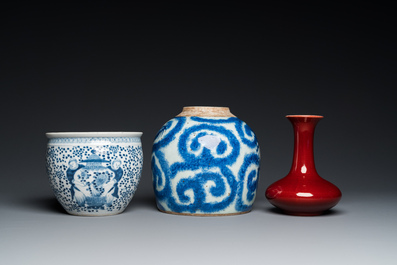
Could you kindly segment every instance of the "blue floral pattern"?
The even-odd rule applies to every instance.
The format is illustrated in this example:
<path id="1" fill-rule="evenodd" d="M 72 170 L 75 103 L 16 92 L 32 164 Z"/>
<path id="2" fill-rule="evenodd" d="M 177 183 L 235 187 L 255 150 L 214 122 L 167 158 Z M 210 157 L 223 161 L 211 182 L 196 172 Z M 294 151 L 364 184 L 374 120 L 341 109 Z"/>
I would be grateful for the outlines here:
<path id="1" fill-rule="evenodd" d="M 125 142 L 119 141 L 110 141 L 107 143 L 102 140 L 100 145 L 97 141 L 90 143 L 83 141 L 70 142 L 61 140 L 55 141 L 50 141 L 47 148 L 46 166 L 51 186 L 58 200 L 67 212 L 74 214 L 89 215 L 105 215 L 118 213 L 123 211 L 127 207 L 135 192 L 140 179 L 143 161 L 143 154 L 140 142 L 129 140 Z"/>
<path id="2" fill-rule="evenodd" d="M 176 117 L 165 124 L 158 133 L 153 145 L 152 158 L 152 166 L 153 184 L 156 196 L 158 208 L 163 211 L 169 212 L 191 214 L 231 214 L 250 211 L 255 198 L 259 175 L 260 153 L 259 146 L 255 134 L 244 122 L 235 117 L 223 118 Z"/>

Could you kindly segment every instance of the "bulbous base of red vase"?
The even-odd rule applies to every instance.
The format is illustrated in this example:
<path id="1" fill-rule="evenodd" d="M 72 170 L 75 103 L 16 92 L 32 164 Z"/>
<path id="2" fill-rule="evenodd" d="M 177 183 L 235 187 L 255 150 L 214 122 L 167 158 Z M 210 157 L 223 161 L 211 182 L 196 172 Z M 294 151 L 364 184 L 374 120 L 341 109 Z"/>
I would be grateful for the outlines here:
<path id="1" fill-rule="evenodd" d="M 288 176 L 270 185 L 266 191 L 266 197 L 269 201 L 272 204 L 287 214 L 302 216 L 313 216 L 322 214 L 336 205 L 340 200 L 342 195 L 340 191 L 336 186 L 320 177 L 300 178 L 288 177 Z"/>

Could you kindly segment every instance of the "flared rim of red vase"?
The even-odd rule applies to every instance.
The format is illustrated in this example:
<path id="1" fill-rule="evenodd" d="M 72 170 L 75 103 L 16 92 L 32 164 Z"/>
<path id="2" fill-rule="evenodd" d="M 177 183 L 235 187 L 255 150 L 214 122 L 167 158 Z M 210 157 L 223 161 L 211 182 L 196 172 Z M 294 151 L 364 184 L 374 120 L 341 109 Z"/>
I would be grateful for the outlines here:
<path id="1" fill-rule="evenodd" d="M 319 115 L 286 115 L 286 118 L 322 118 L 325 116 Z"/>

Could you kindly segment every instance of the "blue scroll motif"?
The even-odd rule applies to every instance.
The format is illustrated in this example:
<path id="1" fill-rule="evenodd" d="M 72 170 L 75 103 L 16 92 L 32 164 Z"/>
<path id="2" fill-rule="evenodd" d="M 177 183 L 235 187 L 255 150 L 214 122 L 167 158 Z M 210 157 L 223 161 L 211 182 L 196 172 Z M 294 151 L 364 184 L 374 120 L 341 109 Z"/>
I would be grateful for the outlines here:
<path id="1" fill-rule="evenodd" d="M 206 167 L 209 165 L 232 165 L 236 160 L 240 151 L 240 143 L 230 130 L 228 130 L 221 126 L 217 126 L 205 124 L 191 127 L 186 129 L 179 139 L 178 147 L 180 155 L 184 158 L 185 162 L 183 165 L 177 166 L 177 168 L 186 166 L 191 167 L 198 167 L 202 166 Z M 199 147 L 198 139 L 203 136 L 210 134 L 219 134 L 224 137 L 217 146 L 216 151 L 217 156 L 214 156 L 213 151 L 207 148 L 202 148 L 201 152 L 195 154 L 188 150 L 197 150 Z M 225 146 L 231 146 L 232 150 L 229 155 L 223 156 L 225 152 Z M 189 148 L 188 144 L 189 136 L 197 134 L 192 140 Z"/>
<path id="2" fill-rule="evenodd" d="M 160 130 L 157 134 L 155 138 L 156 139 L 162 139 L 158 142 L 153 144 L 153 151 L 157 150 L 160 147 L 165 147 L 175 138 L 175 134 L 181 130 L 183 126 L 186 121 L 186 118 L 182 117 L 178 117 L 167 122 Z"/>
<path id="3" fill-rule="evenodd" d="M 165 124 L 157 135 L 153 145 L 152 164 L 153 184 L 157 200 L 158 207 L 160 210 L 184 213 L 216 213 L 222 211 L 233 206 L 236 213 L 250 210 L 256 193 L 257 182 L 259 175 L 259 147 L 255 135 L 247 125 L 237 118 L 222 118 L 176 117 Z M 242 155 L 244 162 L 237 172 L 231 169 L 236 163 L 240 163 Z M 176 153 L 178 158 L 170 162 L 169 152 Z"/>
<path id="4" fill-rule="evenodd" d="M 154 151 L 152 158 L 152 165 L 153 183 L 155 194 L 157 199 L 159 200 L 163 200 L 167 198 L 167 195 L 171 194 L 170 179 L 166 177 L 170 175 L 169 165 L 168 164 L 167 160 L 166 160 L 163 152 L 156 150 L 158 151 Z"/>
<path id="5" fill-rule="evenodd" d="M 253 201 L 255 198 L 259 174 L 259 168 L 260 158 L 257 154 L 253 153 L 246 156 L 243 164 L 239 172 L 239 177 L 240 181 L 246 185 L 246 188 L 244 185 L 240 185 L 238 191 L 238 199 L 236 204 L 236 208 L 240 211 L 247 211 L 251 209 Z M 244 189 L 246 189 L 246 195 L 245 200 L 243 200 L 244 196 Z M 246 201 L 247 203 L 243 202 Z"/>
<path id="6" fill-rule="evenodd" d="M 248 145 L 249 147 L 254 148 L 259 147 L 256 136 L 250 127 L 239 119 L 235 117 L 228 118 L 224 120 L 216 120 L 205 118 L 195 117 L 190 118 L 195 121 L 202 122 L 206 122 L 214 124 L 222 124 L 231 123 L 235 124 L 236 129 L 244 144 Z"/>
<path id="7" fill-rule="evenodd" d="M 179 199 L 181 203 L 178 203 L 175 197 L 170 197 L 168 203 L 175 212 L 188 212 L 193 213 L 199 210 L 203 212 L 213 213 L 224 209 L 232 203 L 235 197 L 237 184 L 231 171 L 225 167 L 220 167 L 221 172 L 209 172 L 205 171 L 195 174 L 193 178 L 187 178 L 182 181 L 179 181 L 176 188 Z M 219 202 L 206 202 L 207 193 L 205 190 L 205 185 L 208 181 L 212 181 L 216 184 L 209 189 L 209 194 L 215 197 L 220 197 L 225 194 L 228 185 L 230 188 L 231 193 Z M 184 193 L 188 190 L 193 190 L 194 198 L 191 198 Z M 193 199 L 193 202 L 189 202 Z"/>

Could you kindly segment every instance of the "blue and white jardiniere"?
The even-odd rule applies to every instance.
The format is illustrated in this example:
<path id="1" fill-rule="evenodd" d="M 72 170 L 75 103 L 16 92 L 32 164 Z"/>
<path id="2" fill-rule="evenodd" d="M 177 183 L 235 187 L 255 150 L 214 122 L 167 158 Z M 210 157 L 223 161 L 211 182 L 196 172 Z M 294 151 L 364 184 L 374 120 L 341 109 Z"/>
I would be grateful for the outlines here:
<path id="1" fill-rule="evenodd" d="M 259 176 L 260 158 L 260 151 L 256 136 L 247 124 L 236 117 L 225 107 L 185 107 L 181 114 L 167 122 L 158 133 L 153 144 L 152 159 L 152 169 L 153 183 L 158 209 L 168 213 L 178 214 L 210 216 L 217 215 L 230 215 L 250 212 L 255 199 Z"/>
<path id="2" fill-rule="evenodd" d="M 65 132 L 63 133 L 45 133 L 49 139 L 46 157 L 46 166 L 51 186 L 57 199 L 67 212 L 74 215 L 95 216 L 113 215 L 123 212 L 131 200 L 137 188 L 140 179 L 143 162 L 143 154 L 141 140 L 142 132 Z"/>

